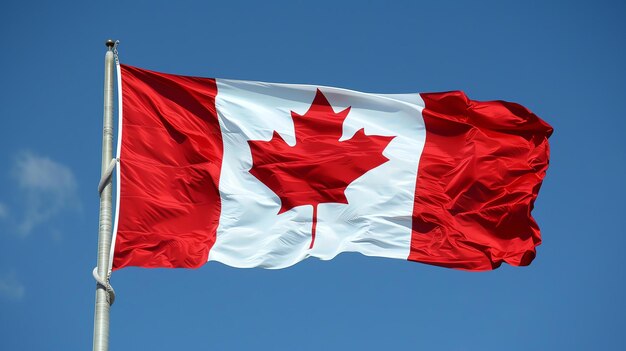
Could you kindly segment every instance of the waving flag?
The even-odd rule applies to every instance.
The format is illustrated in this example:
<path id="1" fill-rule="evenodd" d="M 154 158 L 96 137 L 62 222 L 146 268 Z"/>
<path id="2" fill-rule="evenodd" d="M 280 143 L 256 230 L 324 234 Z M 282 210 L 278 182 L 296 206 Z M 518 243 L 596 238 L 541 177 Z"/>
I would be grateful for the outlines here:
<path id="1" fill-rule="evenodd" d="M 469 99 L 461 92 L 418 94 L 371 94 L 330 87 L 188 77 L 159 73 L 121 65 L 122 123 L 119 157 L 120 184 L 113 269 L 129 266 L 156 267 L 198 267 L 211 260 L 237 267 L 285 268 L 311 256 L 329 260 L 342 252 L 359 252 L 365 255 L 403 259 L 468 270 L 489 270 L 505 262 L 514 265 L 528 265 L 535 256 L 535 247 L 541 243 L 539 228 L 530 214 L 548 165 L 550 126 L 521 105 L 502 101 L 480 102 Z"/>

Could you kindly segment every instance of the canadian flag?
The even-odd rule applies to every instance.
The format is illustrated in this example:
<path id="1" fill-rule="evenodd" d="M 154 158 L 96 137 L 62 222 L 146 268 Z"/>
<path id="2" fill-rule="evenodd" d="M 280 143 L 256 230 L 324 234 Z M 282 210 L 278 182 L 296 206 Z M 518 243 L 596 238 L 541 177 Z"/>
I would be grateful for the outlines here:
<path id="1" fill-rule="evenodd" d="M 121 64 L 121 117 L 118 148 L 118 201 L 114 237 L 113 270 L 128 266 L 157 267 L 198 267 L 211 260 L 237 267 L 285 268 L 311 256 L 328 260 L 343 252 L 359 252 L 365 255 L 402 259 L 468 270 L 496 269 L 503 261 L 513 265 L 528 265 L 535 256 L 535 247 L 541 243 L 539 228 L 530 214 L 548 165 L 550 126 L 524 107 L 504 101 L 480 102 L 468 99 L 461 91 L 421 94 L 372 94 L 331 87 L 201 78 L 164 74 Z"/>

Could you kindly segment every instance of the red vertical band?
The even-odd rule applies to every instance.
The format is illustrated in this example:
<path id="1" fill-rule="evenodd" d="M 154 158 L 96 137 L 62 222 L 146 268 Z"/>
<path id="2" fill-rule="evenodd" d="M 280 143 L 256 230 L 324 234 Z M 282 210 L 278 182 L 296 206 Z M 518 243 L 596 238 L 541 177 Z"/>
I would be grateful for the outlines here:
<path id="1" fill-rule="evenodd" d="M 223 144 L 215 106 L 217 87 L 214 79 L 188 77 L 164 74 L 122 65 L 123 125 L 120 159 L 121 174 L 119 220 L 114 255 L 113 268 L 118 269 L 127 266 L 158 267 L 199 267 L 207 262 L 209 251 L 215 242 L 221 207 L 219 188 L 219 183 L 223 152 Z"/>
<path id="2" fill-rule="evenodd" d="M 472 270 L 487 270 L 497 268 L 503 261 L 516 266 L 527 265 L 535 258 L 535 247 L 541 243 L 540 230 L 530 214 L 549 163 L 549 148 L 547 138 L 552 134 L 552 128 L 527 109 L 517 104 L 500 101 L 481 102 L 470 100 L 460 91 L 443 93 L 421 94 L 425 104 L 423 115 L 426 128 L 426 141 L 418 169 L 413 216 L 413 228 L 409 260 L 448 267 Z"/>

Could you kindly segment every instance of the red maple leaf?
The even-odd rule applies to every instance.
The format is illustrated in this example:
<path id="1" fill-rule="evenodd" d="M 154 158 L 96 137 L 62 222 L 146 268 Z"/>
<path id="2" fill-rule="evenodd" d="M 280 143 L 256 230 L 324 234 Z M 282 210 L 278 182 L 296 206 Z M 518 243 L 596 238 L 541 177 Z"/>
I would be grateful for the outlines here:
<path id="1" fill-rule="evenodd" d="M 321 203 L 348 203 L 344 193 L 349 184 L 370 170 L 389 160 L 381 154 L 394 137 L 384 136 L 367 136 L 362 128 L 349 140 L 339 141 L 343 131 L 343 123 L 350 111 L 350 107 L 336 114 L 331 105 L 318 88 L 310 109 L 303 116 L 291 111 L 295 129 L 296 145 L 290 147 L 275 130 L 271 141 L 248 140 L 252 155 L 253 163 L 250 173 L 272 190 L 280 199 L 282 204 L 278 214 L 285 212 L 297 206 L 313 205 L 312 241 L 309 248 L 313 248 L 317 218 L 317 206 Z"/>

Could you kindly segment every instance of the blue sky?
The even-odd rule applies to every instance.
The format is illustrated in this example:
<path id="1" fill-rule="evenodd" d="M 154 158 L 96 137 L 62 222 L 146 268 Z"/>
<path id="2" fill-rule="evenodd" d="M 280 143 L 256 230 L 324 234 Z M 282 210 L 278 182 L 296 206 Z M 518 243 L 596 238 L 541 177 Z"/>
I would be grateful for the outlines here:
<path id="1" fill-rule="evenodd" d="M 0 5 L 2 83 L 0 87 L 0 278 L 0 350 L 82 350 L 91 348 L 95 284 L 90 273 L 96 262 L 98 204 L 97 187 L 100 170 L 104 42 L 108 37 L 120 40 L 120 58 L 125 63 L 164 72 L 210 77 L 328 85 L 364 91 L 390 93 L 462 90 L 477 100 L 502 99 L 522 103 L 553 126 L 551 165 L 533 213 L 541 227 L 544 241 L 532 266 L 522 268 L 505 266 L 493 272 L 471 273 L 394 260 L 343 254 L 329 262 L 311 259 L 285 270 L 235 269 L 213 262 L 197 270 L 123 269 L 114 273 L 112 282 L 119 296 L 111 313 L 111 350 L 207 349 L 212 350 L 400 350 L 626 350 L 626 294 L 624 200 L 626 193 L 626 66 L 626 5 L 617 1 L 437 1 L 345 1 L 225 2 L 187 1 L 30 2 L 8 0 Z"/>

